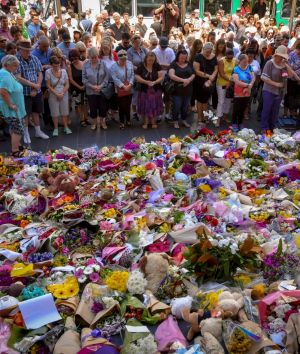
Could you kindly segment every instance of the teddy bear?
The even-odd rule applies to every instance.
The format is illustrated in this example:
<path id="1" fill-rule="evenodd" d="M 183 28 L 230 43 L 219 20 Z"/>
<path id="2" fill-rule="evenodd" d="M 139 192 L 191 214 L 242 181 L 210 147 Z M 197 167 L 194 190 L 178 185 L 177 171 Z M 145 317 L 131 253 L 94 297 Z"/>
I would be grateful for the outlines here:
<path id="1" fill-rule="evenodd" d="M 143 272 L 147 281 L 147 289 L 151 291 L 154 295 L 156 293 L 161 283 L 166 277 L 169 271 L 169 258 L 167 254 L 163 253 L 152 253 L 142 257 L 140 260 L 139 265 L 140 270 Z"/>
<path id="2" fill-rule="evenodd" d="M 187 322 L 191 324 L 187 337 L 189 341 L 198 333 L 202 333 L 202 336 L 207 332 L 213 335 L 216 339 L 220 341 L 222 336 L 222 319 L 232 318 L 236 318 L 242 309 L 244 305 L 243 295 L 237 292 L 233 293 L 225 291 L 218 295 L 218 302 L 211 311 L 200 309 L 195 312 L 190 312 L 190 308 L 183 308 L 181 312 L 182 312 L 182 318 Z"/>
<path id="3" fill-rule="evenodd" d="M 76 175 L 70 175 L 66 173 L 62 172 L 59 172 L 55 177 L 55 174 L 49 169 L 44 169 L 40 175 L 40 178 L 49 185 L 48 189 L 50 193 L 64 192 L 64 193 L 68 194 L 72 194 L 74 193 L 77 186 L 79 185 L 80 181 L 79 177 Z"/>

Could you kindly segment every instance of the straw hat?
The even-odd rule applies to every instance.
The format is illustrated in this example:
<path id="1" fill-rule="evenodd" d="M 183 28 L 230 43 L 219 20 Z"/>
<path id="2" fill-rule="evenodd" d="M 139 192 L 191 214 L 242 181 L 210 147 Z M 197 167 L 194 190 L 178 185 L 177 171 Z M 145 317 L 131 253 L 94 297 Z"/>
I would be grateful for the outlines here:
<path id="1" fill-rule="evenodd" d="M 288 60 L 288 53 L 287 49 L 284 45 L 280 45 L 275 51 L 274 56 L 276 55 L 281 57 L 287 60 Z"/>
<path id="2" fill-rule="evenodd" d="M 17 44 L 18 49 L 25 50 L 30 50 L 28 51 L 32 50 L 31 42 L 29 41 L 18 41 Z"/>

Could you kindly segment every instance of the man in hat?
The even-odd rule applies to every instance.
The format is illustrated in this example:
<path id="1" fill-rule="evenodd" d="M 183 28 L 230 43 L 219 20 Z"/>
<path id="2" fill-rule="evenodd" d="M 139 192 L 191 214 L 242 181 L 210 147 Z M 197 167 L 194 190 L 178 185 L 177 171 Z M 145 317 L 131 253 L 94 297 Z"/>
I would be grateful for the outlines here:
<path id="1" fill-rule="evenodd" d="M 62 42 L 57 45 L 57 49 L 58 47 L 62 52 L 65 57 L 68 58 L 69 54 L 69 52 L 71 49 L 75 49 L 75 44 L 71 42 L 71 38 L 69 33 L 63 33 L 62 38 Z"/>
<path id="2" fill-rule="evenodd" d="M 169 47 L 169 41 L 167 37 L 161 37 L 159 41 L 159 47 L 155 48 L 152 53 L 155 53 L 158 62 L 161 66 L 164 72 L 165 75 L 169 69 L 170 65 L 175 59 L 175 54 L 173 50 Z M 169 115 L 170 107 L 170 99 L 169 95 L 164 94 L 165 112 L 165 118 L 167 121 L 171 119 Z"/>
<path id="3" fill-rule="evenodd" d="M 44 139 L 50 139 L 40 128 L 40 116 L 43 112 L 43 100 L 41 88 L 43 77 L 43 70 L 42 65 L 38 58 L 31 54 L 31 45 L 30 41 L 20 41 L 18 44 L 18 50 L 17 57 L 20 63 L 16 73 L 17 80 L 23 85 L 23 90 L 25 102 L 25 105 L 27 116 L 25 121 L 26 125 L 24 129 L 24 142 L 29 145 L 31 141 L 28 129 L 28 118 L 32 116 L 35 128 L 35 136 Z"/>
<path id="4" fill-rule="evenodd" d="M 72 19 L 70 15 L 68 14 L 66 14 L 65 19 L 65 23 L 63 27 L 65 27 L 68 31 L 72 40 L 73 42 L 74 40 L 74 32 L 76 29 L 76 28 L 72 23 Z"/>

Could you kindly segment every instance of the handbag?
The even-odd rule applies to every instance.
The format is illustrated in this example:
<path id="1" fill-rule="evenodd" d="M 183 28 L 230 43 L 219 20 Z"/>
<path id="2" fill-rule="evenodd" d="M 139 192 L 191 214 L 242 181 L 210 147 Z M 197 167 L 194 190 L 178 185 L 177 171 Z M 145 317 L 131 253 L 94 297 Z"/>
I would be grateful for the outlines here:
<path id="1" fill-rule="evenodd" d="M 131 91 L 132 90 L 127 91 L 123 88 L 125 87 L 117 87 L 117 93 L 118 97 L 123 97 L 128 96 L 132 94 Z M 129 83 L 127 76 L 127 66 L 125 66 L 125 79 L 124 84 L 126 87 Z"/>
<path id="2" fill-rule="evenodd" d="M 171 95 L 174 92 L 175 88 L 175 82 L 172 80 L 170 78 L 168 74 L 166 74 L 163 82 L 163 89 L 164 93 L 169 94 L 167 95 Z"/>
<path id="3" fill-rule="evenodd" d="M 108 82 L 107 86 L 103 87 L 101 91 L 107 100 L 111 99 L 111 98 L 115 92 L 114 83 L 112 82 Z"/>
<path id="4" fill-rule="evenodd" d="M 234 97 L 234 82 L 230 82 L 230 83 L 229 87 L 227 87 L 225 95 L 226 98 L 231 99 Z"/>

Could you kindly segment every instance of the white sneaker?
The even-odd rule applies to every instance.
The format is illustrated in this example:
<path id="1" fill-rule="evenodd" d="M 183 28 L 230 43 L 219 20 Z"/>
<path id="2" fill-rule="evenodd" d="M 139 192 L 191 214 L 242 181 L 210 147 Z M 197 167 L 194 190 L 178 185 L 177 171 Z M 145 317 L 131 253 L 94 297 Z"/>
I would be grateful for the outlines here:
<path id="1" fill-rule="evenodd" d="M 29 144 L 27 145 L 31 144 L 31 141 L 29 133 L 25 131 L 24 134 L 23 139 L 25 144 Z"/>
<path id="2" fill-rule="evenodd" d="M 178 122 L 175 122 L 174 124 L 174 128 L 177 129 L 179 129 L 180 128 Z"/>
<path id="3" fill-rule="evenodd" d="M 36 132 L 35 137 L 38 138 L 45 139 L 49 139 L 49 136 L 45 134 L 45 133 L 40 130 L 39 132 Z"/>

